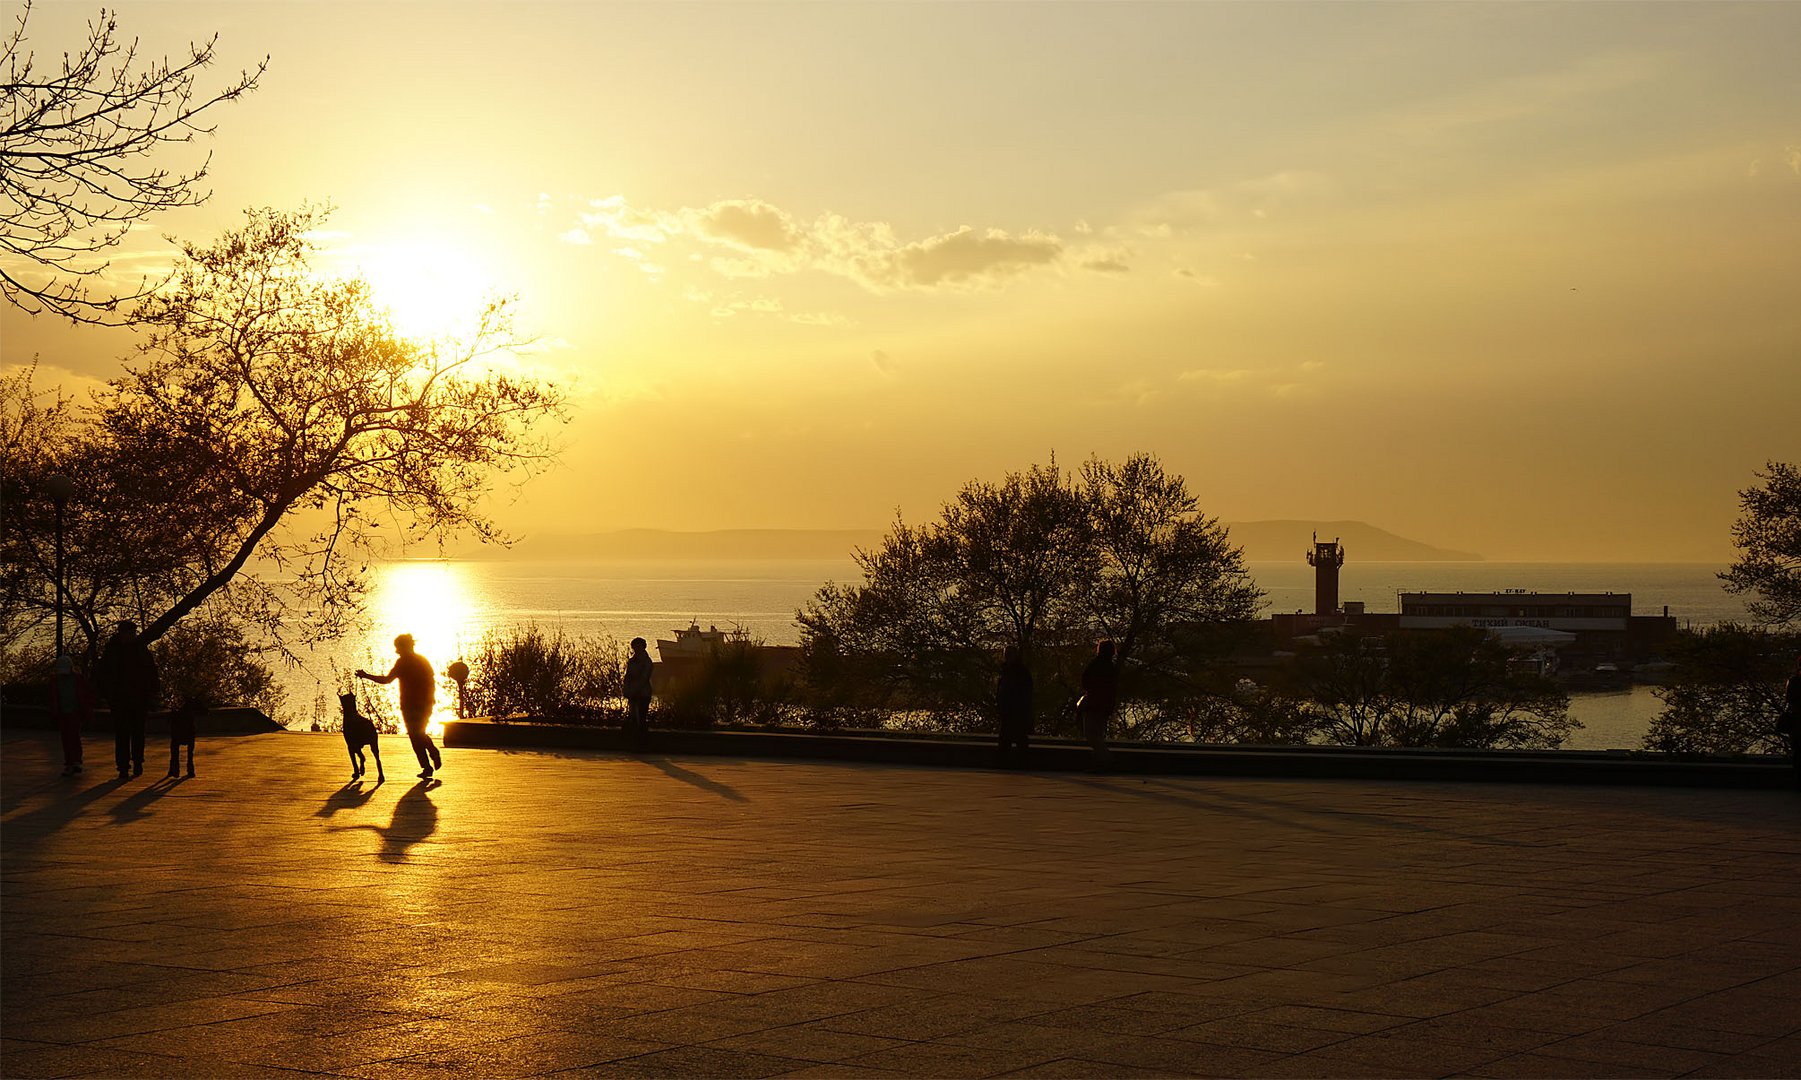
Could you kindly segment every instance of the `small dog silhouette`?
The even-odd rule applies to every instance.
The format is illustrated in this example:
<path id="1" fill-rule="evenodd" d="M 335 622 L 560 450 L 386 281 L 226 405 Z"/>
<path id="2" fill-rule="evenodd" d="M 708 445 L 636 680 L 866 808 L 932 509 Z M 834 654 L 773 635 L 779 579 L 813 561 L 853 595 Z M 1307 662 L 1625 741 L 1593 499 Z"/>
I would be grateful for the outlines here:
<path id="1" fill-rule="evenodd" d="M 353 768 L 352 781 L 359 780 L 366 772 L 362 748 L 367 747 L 369 754 L 373 756 L 378 770 L 378 783 L 386 781 L 379 753 L 378 734 L 374 722 L 358 711 L 355 693 L 340 694 L 343 719 L 343 735 Z"/>

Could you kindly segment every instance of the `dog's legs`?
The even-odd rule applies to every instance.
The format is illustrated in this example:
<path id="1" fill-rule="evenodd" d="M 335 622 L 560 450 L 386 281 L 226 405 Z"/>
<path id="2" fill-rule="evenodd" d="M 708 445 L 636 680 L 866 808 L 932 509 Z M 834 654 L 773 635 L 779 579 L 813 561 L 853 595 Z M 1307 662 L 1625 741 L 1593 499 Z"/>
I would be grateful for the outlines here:
<path id="1" fill-rule="evenodd" d="M 374 757 L 378 772 L 378 783 L 385 782 L 385 774 L 383 770 L 379 752 L 379 747 L 378 742 L 372 741 L 369 745 L 369 753 Z"/>
<path id="2" fill-rule="evenodd" d="M 347 747 L 347 751 L 349 756 L 353 771 L 352 780 L 356 780 L 360 778 L 364 771 L 364 767 L 360 751 L 354 748 Z"/>

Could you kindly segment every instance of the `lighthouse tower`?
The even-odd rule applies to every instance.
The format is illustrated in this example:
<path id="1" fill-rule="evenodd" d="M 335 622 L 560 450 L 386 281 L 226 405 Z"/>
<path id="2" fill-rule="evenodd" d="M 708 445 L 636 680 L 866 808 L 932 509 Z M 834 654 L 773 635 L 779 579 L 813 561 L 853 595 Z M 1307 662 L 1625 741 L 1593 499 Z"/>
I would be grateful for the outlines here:
<path id="1" fill-rule="evenodd" d="M 1307 562 L 1316 568 L 1316 615 L 1336 615 L 1339 609 L 1339 570 L 1345 560 L 1344 548 L 1336 539 L 1331 542 L 1320 542 L 1315 532 L 1313 550 L 1307 554 Z"/>

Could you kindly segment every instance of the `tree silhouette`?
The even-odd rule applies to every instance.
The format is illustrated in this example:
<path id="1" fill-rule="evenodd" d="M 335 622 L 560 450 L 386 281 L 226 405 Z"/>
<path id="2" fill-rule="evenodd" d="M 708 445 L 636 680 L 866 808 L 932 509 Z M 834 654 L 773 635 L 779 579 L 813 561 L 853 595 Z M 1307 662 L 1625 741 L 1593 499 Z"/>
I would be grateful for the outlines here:
<path id="1" fill-rule="evenodd" d="M 891 704 L 973 716 L 987 705 L 1000 649 L 1012 645 L 1034 667 L 1049 652 L 1060 667 L 1080 666 L 1099 637 L 1115 637 L 1123 647 L 1124 691 L 1179 659 L 1190 663 L 1214 643 L 1199 628 L 1253 618 L 1261 598 L 1223 528 L 1200 513 L 1182 478 L 1168 473 L 1152 455 L 1137 453 L 1119 465 L 1095 459 L 1084 466 L 1079 483 L 1053 463 L 965 484 L 935 522 L 915 527 L 898 522 L 876 549 L 854 553 L 865 580 L 859 585 L 829 584 L 799 613 L 808 681 L 819 691 L 881 707 Z M 1038 695 L 1047 708 L 1058 704 L 1055 694 Z"/>
<path id="2" fill-rule="evenodd" d="M 1801 471 L 1791 464 L 1771 460 L 1764 471 L 1757 474 L 1763 483 L 1740 491 L 1741 514 L 1733 526 L 1733 540 L 1740 554 L 1731 567 L 1720 575 L 1728 592 L 1755 595 L 1747 606 L 1754 617 L 1767 624 L 1788 625 L 1801 623 Z"/>
<path id="3" fill-rule="evenodd" d="M 53 68 L 41 66 L 26 44 L 31 5 L 27 1 L 3 43 L 4 83 L 0 88 L 7 114 L 0 122 L 0 216 L 0 289 L 9 301 L 31 315 L 47 311 L 80 322 L 112 322 L 121 305 L 144 298 L 154 286 L 145 278 L 123 294 L 90 291 L 90 286 L 110 265 L 98 257 L 119 245 L 135 225 L 159 211 L 203 203 L 210 155 L 191 168 L 172 168 L 160 162 L 169 148 L 214 131 L 201 118 L 210 108 L 252 92 L 267 67 L 267 57 L 211 93 L 198 87 L 199 74 L 214 61 L 217 35 L 200 44 L 189 44 L 187 56 L 177 60 L 140 58 L 137 39 L 122 40 L 115 15 L 103 8 L 89 25 L 85 43 Z"/>
<path id="4" fill-rule="evenodd" d="M 77 624 L 92 640 L 109 619 L 132 613 L 152 641 L 202 605 L 227 600 L 272 631 L 289 615 L 307 613 L 300 637 L 329 636 L 360 598 L 360 567 L 386 533 L 469 532 L 485 540 L 504 540 L 480 505 L 497 472 L 539 467 L 552 452 L 539 427 L 562 414 L 556 387 L 505 371 L 506 306 L 489 306 L 472 338 L 460 344 L 418 343 L 397 336 L 361 281 L 327 281 L 312 275 L 310 233 L 323 221 L 323 211 L 260 211 L 211 246 L 184 245 L 182 261 L 168 285 L 134 309 L 131 323 L 146 334 L 137 359 L 86 409 L 64 401 L 40 406 L 25 373 L 6 381 L 0 448 L 5 454 L 5 534 L 0 546 L 9 617 L 50 608 L 52 522 L 42 478 L 59 471 L 77 480 L 67 513 L 69 602 Z M 267 572 L 243 574 L 255 558 Z"/>

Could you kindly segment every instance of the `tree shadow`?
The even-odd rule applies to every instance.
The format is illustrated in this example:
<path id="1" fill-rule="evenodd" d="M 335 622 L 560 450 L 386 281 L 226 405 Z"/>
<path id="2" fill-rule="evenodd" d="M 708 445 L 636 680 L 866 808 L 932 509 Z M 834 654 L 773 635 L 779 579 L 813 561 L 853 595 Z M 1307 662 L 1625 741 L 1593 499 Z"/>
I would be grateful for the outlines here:
<path id="1" fill-rule="evenodd" d="M 748 797 L 732 787 L 676 765 L 664 759 L 656 758 L 639 758 L 639 760 L 673 778 L 731 801 L 740 802 L 749 802 Z"/>

